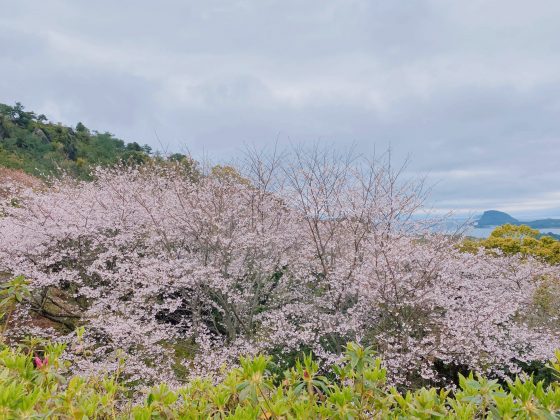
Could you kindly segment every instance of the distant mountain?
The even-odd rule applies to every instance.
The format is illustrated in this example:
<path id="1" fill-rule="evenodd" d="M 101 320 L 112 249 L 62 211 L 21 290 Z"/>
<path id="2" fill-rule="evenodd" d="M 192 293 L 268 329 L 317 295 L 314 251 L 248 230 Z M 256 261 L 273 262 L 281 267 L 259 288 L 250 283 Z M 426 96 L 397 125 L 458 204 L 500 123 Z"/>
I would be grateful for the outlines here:
<path id="1" fill-rule="evenodd" d="M 521 223 L 519 221 L 508 214 L 507 213 L 495 210 L 489 210 L 484 212 L 477 222 L 476 227 L 486 227 L 497 226 L 505 224 L 512 224 L 516 225 Z"/>
<path id="2" fill-rule="evenodd" d="M 520 225 L 526 225 L 532 228 L 537 229 L 556 228 L 560 228 L 560 219 L 541 219 L 533 221 L 521 221 L 504 212 L 494 210 L 490 210 L 484 212 L 477 222 L 475 226 L 479 228 L 497 226 L 505 224 Z"/>
<path id="3" fill-rule="evenodd" d="M 555 228 L 560 228 L 560 219 L 553 219 L 550 218 L 546 219 L 542 219 L 529 222 L 522 222 L 522 224 L 525 224 L 531 227 L 536 229 Z"/>

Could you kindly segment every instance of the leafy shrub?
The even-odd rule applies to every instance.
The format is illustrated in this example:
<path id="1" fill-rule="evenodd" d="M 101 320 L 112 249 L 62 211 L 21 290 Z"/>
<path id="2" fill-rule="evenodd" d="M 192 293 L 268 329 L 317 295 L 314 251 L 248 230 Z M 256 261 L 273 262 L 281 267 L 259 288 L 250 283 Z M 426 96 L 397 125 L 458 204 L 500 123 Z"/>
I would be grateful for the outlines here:
<path id="1" fill-rule="evenodd" d="M 387 384 L 387 372 L 380 358 L 374 358 L 371 349 L 352 343 L 348 344 L 343 359 L 336 365 L 337 379 L 330 380 L 321 374 L 320 366 L 310 357 L 305 357 L 293 368 L 284 372 L 281 377 L 272 375 L 270 358 L 261 355 L 250 358 L 241 358 L 239 367 L 228 371 L 223 380 L 216 383 L 204 378 L 195 379 L 180 388 L 173 388 L 164 383 L 151 388 L 141 400 L 131 398 L 120 380 L 120 370 L 111 375 L 82 377 L 78 376 L 64 377 L 68 365 L 60 359 L 65 346 L 42 343 L 38 347 L 0 348 L 0 417 L 5 418 L 82 418 L 125 419 L 195 418 L 236 419 L 324 418 L 340 419 L 357 418 L 452 418 L 461 419 L 484 418 L 560 418 L 560 384 L 556 381 L 547 386 L 530 378 L 512 380 L 503 385 L 479 376 L 459 376 L 459 389 L 451 390 L 423 388 L 403 394 Z M 551 365 L 558 375 L 560 366 L 560 351 Z"/>

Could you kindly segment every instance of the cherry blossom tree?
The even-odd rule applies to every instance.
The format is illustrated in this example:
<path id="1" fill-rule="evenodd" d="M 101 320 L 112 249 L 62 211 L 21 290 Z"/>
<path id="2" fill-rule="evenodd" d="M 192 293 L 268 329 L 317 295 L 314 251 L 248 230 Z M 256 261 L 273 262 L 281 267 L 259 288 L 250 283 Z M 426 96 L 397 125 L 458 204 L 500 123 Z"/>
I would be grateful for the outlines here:
<path id="1" fill-rule="evenodd" d="M 414 217 L 422 210 L 427 191 L 422 180 L 405 179 L 403 167 L 393 168 L 388 154 L 371 160 L 351 153 L 341 156 L 317 148 L 284 154 L 248 152 L 246 162 L 237 168 L 221 168 L 197 177 L 178 163 L 96 170 L 92 182 L 80 182 L 67 178 L 54 181 L 48 190 L 18 192 L 18 206 L 5 206 L 0 223 L 0 270 L 29 278 L 32 295 L 18 311 L 20 329 L 11 331 L 14 336 L 37 332 L 31 319 L 34 313 L 63 324 L 67 331 L 58 331 L 59 339 L 69 341 L 77 368 L 87 373 L 117 367 L 119 349 L 128 357 L 127 372 L 129 380 L 181 380 L 182 376 L 218 372 L 221 365 L 235 363 L 239 355 L 268 351 L 284 356 L 309 349 L 328 363 L 338 360 L 346 342 L 357 341 L 373 346 L 383 356 L 394 383 L 409 384 L 419 378 L 434 381 L 445 380 L 437 365 L 460 366 L 500 375 L 519 370 L 523 363 L 548 359 L 559 342 L 545 325 L 528 325 L 524 318 L 542 279 L 560 276 L 558 268 L 521 256 L 461 253 L 455 246 L 457 238 L 432 231 L 425 220 Z M 84 323 L 87 335 L 78 339 L 73 328 Z"/>

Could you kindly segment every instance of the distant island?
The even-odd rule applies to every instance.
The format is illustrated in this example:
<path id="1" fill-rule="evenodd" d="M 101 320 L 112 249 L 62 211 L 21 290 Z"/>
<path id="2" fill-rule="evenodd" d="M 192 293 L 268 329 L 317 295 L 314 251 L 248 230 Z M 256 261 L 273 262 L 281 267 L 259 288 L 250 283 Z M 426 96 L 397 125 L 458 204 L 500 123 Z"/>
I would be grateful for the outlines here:
<path id="1" fill-rule="evenodd" d="M 526 225 L 534 229 L 560 228 L 560 219 L 552 219 L 550 218 L 531 221 L 521 221 L 504 212 L 493 210 L 489 210 L 484 212 L 475 225 L 476 228 L 481 228 L 497 226 L 505 224 L 520 225 Z"/>

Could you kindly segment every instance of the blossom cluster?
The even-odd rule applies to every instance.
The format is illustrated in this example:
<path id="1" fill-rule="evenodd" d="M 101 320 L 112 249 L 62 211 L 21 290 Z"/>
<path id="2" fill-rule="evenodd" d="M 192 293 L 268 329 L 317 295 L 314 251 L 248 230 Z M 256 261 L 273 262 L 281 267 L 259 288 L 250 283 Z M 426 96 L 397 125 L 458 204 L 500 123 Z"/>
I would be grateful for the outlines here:
<path id="1" fill-rule="evenodd" d="M 353 340 L 371 346 L 384 357 L 392 383 L 409 384 L 419 378 L 434 382 L 447 380 L 437 365 L 454 366 L 501 375 L 518 371 L 524 363 L 549 359 L 560 342 L 544 325 L 529 324 L 523 316 L 534 306 L 533 296 L 544 278 L 559 277 L 558 268 L 522 256 L 459 252 L 455 246 L 457 238 L 432 231 L 427 220 L 414 217 L 423 207 L 424 191 L 420 182 L 403 180 L 387 161 L 344 159 L 323 154 L 299 152 L 284 160 L 251 156 L 250 164 L 236 171 L 217 171 L 194 179 L 171 165 L 98 169 L 90 183 L 66 178 L 53 182 L 48 190 L 19 192 L 19 206 L 7 207 L 0 221 L 0 271 L 28 277 L 32 293 L 24 309 L 63 323 L 68 331 L 59 330 L 59 339 L 68 342 L 76 370 L 87 374 L 116 367 L 118 349 L 128 356 L 127 373 L 129 380 L 181 381 L 186 376 L 218 373 L 221 366 L 235 363 L 239 356 L 267 352 L 287 359 L 296 352 L 311 351 L 328 365 L 338 361 L 346 343 Z M 28 315 L 21 311 L 20 335 L 34 328 Z M 78 344 L 72 325 L 86 324 L 86 335 Z"/>

